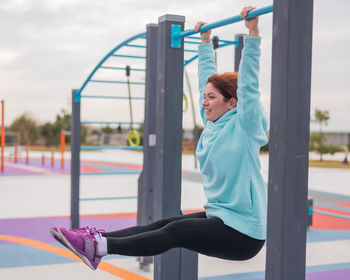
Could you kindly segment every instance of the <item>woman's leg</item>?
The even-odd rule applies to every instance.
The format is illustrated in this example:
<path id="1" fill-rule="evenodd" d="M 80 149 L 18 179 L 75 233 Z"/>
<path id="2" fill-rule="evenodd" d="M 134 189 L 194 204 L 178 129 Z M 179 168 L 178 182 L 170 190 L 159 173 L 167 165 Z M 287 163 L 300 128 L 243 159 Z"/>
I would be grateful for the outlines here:
<path id="1" fill-rule="evenodd" d="M 131 227 L 124 229 L 116 231 L 104 233 L 101 235 L 104 237 L 125 237 L 134 235 L 139 234 L 144 232 L 153 231 L 157 229 L 161 228 L 173 221 L 191 218 L 206 218 L 206 215 L 204 211 L 202 212 L 198 212 L 190 214 L 176 216 L 164 219 L 159 220 L 147 225 L 137 226 Z"/>
<path id="2" fill-rule="evenodd" d="M 264 244 L 264 240 L 257 240 L 243 234 L 227 226 L 218 218 L 201 218 L 196 217 L 177 219 L 167 223 L 162 227 L 157 227 L 153 230 L 139 233 L 125 237 L 107 237 L 108 254 L 117 254 L 133 256 L 146 256 L 159 254 L 176 247 L 182 247 L 210 256 L 233 260 L 243 260 L 248 259 L 256 255 L 260 250 Z"/>

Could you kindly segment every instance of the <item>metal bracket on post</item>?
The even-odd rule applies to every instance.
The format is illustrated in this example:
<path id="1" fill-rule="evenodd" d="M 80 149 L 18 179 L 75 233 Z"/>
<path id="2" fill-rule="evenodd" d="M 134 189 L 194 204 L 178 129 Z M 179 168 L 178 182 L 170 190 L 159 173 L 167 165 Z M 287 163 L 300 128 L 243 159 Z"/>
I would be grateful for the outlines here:
<path id="1" fill-rule="evenodd" d="M 181 32 L 181 25 L 173 24 L 171 26 L 171 48 L 181 48 L 181 37 L 179 38 L 175 36 Z"/>
<path id="2" fill-rule="evenodd" d="M 79 90 L 75 90 L 74 93 L 74 102 L 79 103 L 81 102 L 81 95 Z"/>

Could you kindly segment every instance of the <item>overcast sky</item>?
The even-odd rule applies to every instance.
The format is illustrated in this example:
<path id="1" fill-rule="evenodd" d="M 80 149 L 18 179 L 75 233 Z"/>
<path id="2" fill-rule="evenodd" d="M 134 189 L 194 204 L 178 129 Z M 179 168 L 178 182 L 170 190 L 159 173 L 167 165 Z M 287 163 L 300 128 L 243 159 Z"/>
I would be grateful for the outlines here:
<path id="1" fill-rule="evenodd" d="M 186 16 L 186 29 L 192 28 L 195 22 L 199 20 L 210 22 L 236 15 L 245 4 L 263 8 L 273 2 L 264 0 L 254 1 L 241 0 L 191 1 L 179 0 L 175 1 L 107 0 L 101 1 L 81 0 L 0 0 L 0 98 L 6 101 L 6 126 L 24 112 L 30 113 L 38 122 L 53 121 L 56 115 L 63 109 L 70 110 L 71 89 L 80 87 L 97 63 L 112 49 L 119 43 L 136 34 L 144 31 L 147 23 L 157 23 L 159 16 L 166 14 L 177 14 Z M 314 0 L 313 63 L 312 86 L 312 114 L 316 107 L 323 110 L 329 110 L 331 119 L 326 130 L 335 131 L 350 131 L 350 92 L 349 88 L 350 40 L 349 20 L 350 2 L 346 0 Z M 82 120 L 130 121 L 128 104 L 123 101 L 82 100 Z M 272 14 L 260 17 L 260 32 L 263 39 L 262 47 L 260 84 L 264 108 L 269 113 L 270 97 Z M 233 71 L 233 48 L 218 50 L 218 72 Z M 115 87 L 99 85 L 87 86 L 86 93 L 101 94 L 127 95 L 127 89 L 125 85 Z M 223 39 L 232 39 L 235 33 L 247 32 L 242 22 L 227 27 L 216 29 L 213 33 Z M 121 66 L 144 67 L 144 61 L 113 59 L 107 65 Z M 196 61 L 188 69 L 195 98 L 198 98 Z M 100 78 L 125 80 L 125 73 L 121 71 L 112 73 L 107 71 L 98 74 Z M 143 101 L 134 101 L 134 119 L 140 122 L 143 118 Z M 184 127 L 192 128 L 192 113 L 184 113 Z M 141 86 L 132 86 L 132 94 L 139 97 L 144 93 Z M 136 81 L 144 81 L 144 74 L 131 73 L 131 80 Z M 119 53 L 130 54 L 138 54 L 144 50 L 125 49 Z M 318 128 L 312 124 L 312 129 Z"/>

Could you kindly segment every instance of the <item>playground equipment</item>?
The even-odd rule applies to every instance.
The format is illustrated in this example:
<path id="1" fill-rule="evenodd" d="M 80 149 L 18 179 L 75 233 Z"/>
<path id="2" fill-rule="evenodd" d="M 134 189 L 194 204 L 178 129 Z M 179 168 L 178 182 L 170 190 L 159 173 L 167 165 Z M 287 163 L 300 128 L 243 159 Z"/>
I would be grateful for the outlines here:
<path id="1" fill-rule="evenodd" d="M 5 103 L 3 99 L 1 102 L 2 111 L 1 128 L 1 172 L 4 172 L 4 155 L 5 137 L 5 133 L 4 116 L 4 107 Z"/>
<path id="2" fill-rule="evenodd" d="M 273 10 L 272 79 L 271 94 L 269 184 L 268 202 L 268 223 L 266 279 L 273 280 L 305 279 L 305 258 L 307 214 L 308 145 L 309 133 L 311 64 L 313 1 L 275 0 Z M 155 205 L 153 220 L 178 215 L 180 211 L 181 185 L 181 147 L 183 84 L 183 68 L 191 59 L 184 61 L 184 37 L 189 38 L 196 33 L 193 29 L 183 31 L 184 17 L 175 15 L 164 15 L 158 19 L 158 25 L 147 25 L 146 97 L 152 91 L 157 93 L 147 101 L 145 111 L 155 109 L 157 121 L 145 123 L 145 145 L 144 169 L 139 180 L 141 185 L 146 182 L 148 187 L 139 196 L 140 201 L 142 196 L 147 196 L 151 202 L 145 206 L 153 208 L 153 200 Z M 174 249 L 155 257 L 154 279 L 178 280 L 183 279 L 197 279 L 197 254 L 184 249 Z M 80 102 L 82 89 L 73 91 L 72 132 L 72 208 L 71 216 L 73 228 L 79 225 Z M 216 28 L 242 20 L 239 15 L 231 18 L 202 26 L 199 32 Z M 272 5 L 249 13 L 248 18 L 272 12 Z M 127 44 L 135 38 L 146 37 L 141 33 L 127 40 Z M 143 201 L 137 205 L 143 207 Z M 150 171 L 150 161 L 153 165 Z M 103 60 L 98 66 L 102 66 Z"/>

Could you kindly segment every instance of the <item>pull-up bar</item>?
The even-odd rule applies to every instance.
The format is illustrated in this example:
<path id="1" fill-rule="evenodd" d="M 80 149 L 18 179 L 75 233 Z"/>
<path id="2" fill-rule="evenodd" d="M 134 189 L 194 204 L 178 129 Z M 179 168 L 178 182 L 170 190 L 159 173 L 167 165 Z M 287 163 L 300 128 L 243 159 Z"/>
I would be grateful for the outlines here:
<path id="1" fill-rule="evenodd" d="M 207 24 L 201 26 L 198 32 L 197 32 L 193 29 L 182 31 L 181 30 L 178 25 L 172 25 L 171 36 L 171 47 L 174 48 L 180 48 L 181 46 L 181 38 L 182 38 L 198 33 L 206 31 L 224 26 L 230 24 L 252 18 L 269 13 L 273 12 L 273 5 L 272 5 L 261 8 L 250 11 L 245 19 L 244 19 L 239 15 L 235 16 L 215 22 Z"/>

